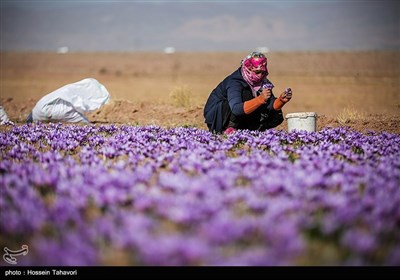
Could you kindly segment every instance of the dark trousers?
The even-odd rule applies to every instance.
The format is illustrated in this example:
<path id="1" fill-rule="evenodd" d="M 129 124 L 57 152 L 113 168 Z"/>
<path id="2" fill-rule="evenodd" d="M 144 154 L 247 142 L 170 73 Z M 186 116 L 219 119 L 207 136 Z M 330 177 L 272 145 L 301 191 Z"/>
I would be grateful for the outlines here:
<path id="1" fill-rule="evenodd" d="M 227 100 L 223 104 L 222 112 L 223 116 L 223 131 L 228 127 L 232 127 L 238 129 L 243 129 L 264 131 L 267 129 L 273 128 L 281 124 L 284 120 L 282 110 L 277 111 L 272 108 L 268 110 L 267 104 L 262 105 L 250 114 L 246 114 L 241 116 L 237 116 L 232 113 Z M 242 94 L 242 98 L 243 102 L 250 100 L 254 97 L 250 91 L 244 91 Z"/>

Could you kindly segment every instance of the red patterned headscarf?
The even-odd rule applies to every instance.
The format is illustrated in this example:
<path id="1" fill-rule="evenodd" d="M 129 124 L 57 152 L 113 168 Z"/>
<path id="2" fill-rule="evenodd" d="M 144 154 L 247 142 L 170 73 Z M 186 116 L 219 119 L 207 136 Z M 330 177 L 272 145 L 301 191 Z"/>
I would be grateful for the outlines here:
<path id="1" fill-rule="evenodd" d="M 268 74 L 267 63 L 267 59 L 265 55 L 259 52 L 252 52 L 242 61 L 241 66 L 242 64 L 241 71 L 243 77 L 246 81 L 253 89 L 255 87 L 260 88 Z"/>

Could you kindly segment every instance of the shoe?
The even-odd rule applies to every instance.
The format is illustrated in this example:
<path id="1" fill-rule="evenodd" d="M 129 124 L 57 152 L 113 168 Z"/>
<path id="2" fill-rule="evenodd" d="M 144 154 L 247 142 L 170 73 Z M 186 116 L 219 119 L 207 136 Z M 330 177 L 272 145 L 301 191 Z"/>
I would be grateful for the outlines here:
<path id="1" fill-rule="evenodd" d="M 225 135 L 228 135 L 233 133 L 237 130 L 236 129 L 232 127 L 228 127 L 224 132 Z"/>

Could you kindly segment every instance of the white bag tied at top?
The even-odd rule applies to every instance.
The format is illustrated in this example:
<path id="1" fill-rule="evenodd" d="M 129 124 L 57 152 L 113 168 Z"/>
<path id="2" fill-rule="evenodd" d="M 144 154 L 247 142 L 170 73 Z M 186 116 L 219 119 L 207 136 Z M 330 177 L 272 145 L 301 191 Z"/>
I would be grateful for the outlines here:
<path id="1" fill-rule="evenodd" d="M 0 106 L 0 124 L 2 124 L 6 123 L 10 121 L 6 112 L 2 106 Z"/>
<path id="2" fill-rule="evenodd" d="M 66 85 L 46 95 L 39 100 L 32 111 L 32 121 L 50 121 L 75 122 L 89 122 L 83 113 L 98 109 L 109 101 L 110 95 L 105 86 L 100 83 L 95 79 L 91 78 L 87 78 L 77 82 Z"/>

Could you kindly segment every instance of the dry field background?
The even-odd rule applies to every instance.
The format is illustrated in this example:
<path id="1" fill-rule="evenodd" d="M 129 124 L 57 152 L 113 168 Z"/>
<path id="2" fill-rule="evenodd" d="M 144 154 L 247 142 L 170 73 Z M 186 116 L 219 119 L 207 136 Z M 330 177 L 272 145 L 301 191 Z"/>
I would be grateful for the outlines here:
<path id="1" fill-rule="evenodd" d="M 166 127 L 186 125 L 206 129 L 203 117 L 203 107 L 209 94 L 220 81 L 239 67 L 240 61 L 248 53 L 193 53 L 187 52 L 170 54 L 141 52 L 135 53 L 24 53 L 2 52 L 0 56 L 0 102 L 13 122 L 22 123 L 33 107 L 41 97 L 62 86 L 90 77 L 94 78 L 106 86 L 112 97 L 112 101 L 98 110 L 87 115 L 90 121 L 97 123 L 119 123 L 145 125 L 152 124 Z M 268 54 L 270 79 L 275 85 L 274 92 L 276 96 L 287 87 L 292 87 L 294 95 L 292 101 L 284 107 L 284 114 L 296 112 L 312 111 L 318 114 L 318 127 L 346 125 L 360 131 L 373 130 L 400 133 L 400 52 L 295 52 L 289 53 L 273 52 Z M 286 122 L 277 128 L 286 129 Z"/>

